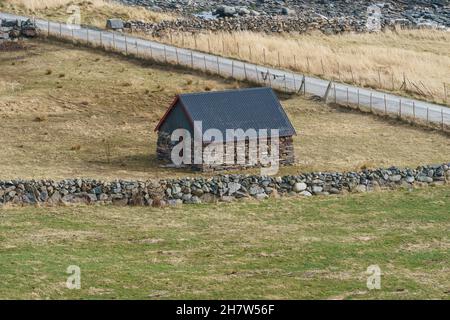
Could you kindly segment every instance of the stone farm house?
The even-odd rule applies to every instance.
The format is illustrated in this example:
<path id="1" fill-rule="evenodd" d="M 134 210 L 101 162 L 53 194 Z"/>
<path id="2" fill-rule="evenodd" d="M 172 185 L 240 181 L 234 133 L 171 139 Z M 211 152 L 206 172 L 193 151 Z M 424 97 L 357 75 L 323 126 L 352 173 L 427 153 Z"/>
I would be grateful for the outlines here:
<path id="1" fill-rule="evenodd" d="M 279 129 L 279 165 L 285 165 L 294 163 L 294 156 L 293 137 L 296 133 L 283 108 L 275 94 L 271 88 L 250 88 L 233 90 L 183 94 L 177 95 L 155 129 L 158 133 L 157 148 L 157 155 L 158 159 L 170 165 L 175 166 L 171 155 L 174 147 L 184 140 L 184 136 L 178 140 L 172 141 L 172 134 L 174 130 L 181 129 L 189 133 L 187 137 L 193 145 L 195 133 L 204 138 L 205 132 L 209 129 L 214 129 L 223 135 L 223 140 L 212 139 L 208 140 L 202 139 L 201 144 L 202 150 L 215 141 L 222 144 L 221 147 L 227 150 L 224 146 L 225 142 L 233 141 L 233 157 L 236 161 L 238 156 L 244 154 L 247 161 L 249 157 L 248 147 L 251 140 L 256 142 L 259 148 L 258 133 L 256 136 L 247 130 L 254 130 L 252 133 L 267 129 L 269 138 L 265 145 L 269 145 L 270 153 L 270 132 L 274 129 Z M 201 147 L 192 148 L 188 157 L 191 161 L 187 165 L 184 161 L 180 166 L 189 167 L 194 170 L 207 171 L 230 169 L 240 169 L 244 167 L 257 167 L 262 166 L 261 162 L 248 161 L 244 164 L 237 161 L 211 164 L 203 162 L 194 161 L 194 152 Z M 229 129 L 234 130 L 240 129 L 245 132 L 245 143 L 238 144 L 236 137 L 229 139 L 226 134 Z"/>

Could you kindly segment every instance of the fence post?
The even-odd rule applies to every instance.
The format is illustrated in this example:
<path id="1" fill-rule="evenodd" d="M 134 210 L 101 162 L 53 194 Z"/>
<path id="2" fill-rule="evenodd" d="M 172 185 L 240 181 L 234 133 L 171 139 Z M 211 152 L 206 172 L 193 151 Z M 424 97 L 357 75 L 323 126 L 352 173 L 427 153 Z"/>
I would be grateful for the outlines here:
<path id="1" fill-rule="evenodd" d="M 427 107 L 427 122 L 429 122 L 429 107 Z"/>
<path id="2" fill-rule="evenodd" d="M 72 40 L 73 44 L 75 42 L 74 39 L 74 32 L 73 28 L 71 28 L 71 32 Z"/>
<path id="3" fill-rule="evenodd" d="M 255 69 L 257 80 L 258 85 L 260 82 L 258 70 L 256 64 L 255 66 Z"/>
<path id="4" fill-rule="evenodd" d="M 100 31 L 100 44 L 102 48 L 103 46 L 102 35 L 102 31 Z"/>
<path id="5" fill-rule="evenodd" d="M 360 107 L 360 91 L 361 90 L 357 89 L 357 104 L 358 110 Z"/>
<path id="6" fill-rule="evenodd" d="M 415 103 L 413 100 L 413 116 L 414 120 L 416 117 L 416 112 Z"/>
<path id="7" fill-rule="evenodd" d="M 167 62 L 167 53 L 166 46 L 164 46 L 164 60 L 166 64 Z"/>
<path id="8" fill-rule="evenodd" d="M 47 21 L 47 26 L 48 36 L 50 36 L 50 21 Z"/>
<path id="9" fill-rule="evenodd" d="M 150 56 L 152 60 L 153 58 L 153 50 L 151 42 L 150 44 L 150 48 L 149 46 L 150 50 Z"/>
<path id="10" fill-rule="evenodd" d="M 216 56 L 217 66 L 217 70 L 219 77 L 220 75 L 220 71 L 219 58 L 220 57 Z"/>
<path id="11" fill-rule="evenodd" d="M 193 53 L 191 49 L 190 53 L 191 59 L 191 67 L 193 70 L 194 66 Z"/>
<path id="12" fill-rule="evenodd" d="M 349 89 L 347 86 L 346 91 L 346 95 L 347 103 L 347 107 L 349 107 Z"/>
<path id="13" fill-rule="evenodd" d="M 332 81 L 330 81 L 325 92 L 324 96 L 323 100 L 324 99 L 326 105 L 328 99 L 329 93 L 332 87 Z"/>
<path id="14" fill-rule="evenodd" d="M 296 74 L 292 73 L 293 81 L 294 89 L 294 93 L 297 91 L 296 86 L 296 82 L 295 75 Z"/>
<path id="15" fill-rule="evenodd" d="M 387 102 L 386 95 L 384 95 L 384 102 L 385 112 L 385 116 L 387 113 Z"/>
<path id="16" fill-rule="evenodd" d="M 114 52 L 116 50 L 115 35 L 114 31 L 112 34 L 113 40 L 113 44 Z"/>
<path id="17" fill-rule="evenodd" d="M 304 74 L 303 77 L 303 81 L 302 79 L 303 84 L 303 88 L 304 96 L 306 96 L 306 78 Z"/>
<path id="18" fill-rule="evenodd" d="M 234 78 L 234 60 L 232 60 L 231 68 L 232 67 L 231 73 L 231 77 Z"/>
<path id="19" fill-rule="evenodd" d="M 400 98 L 399 103 L 399 116 L 401 119 L 402 115 L 402 101 Z"/>
<path id="20" fill-rule="evenodd" d="M 204 60 L 204 71 L 206 72 L 207 71 L 206 56 L 206 55 L 203 56 Z"/>
<path id="21" fill-rule="evenodd" d="M 140 56 L 139 55 L 138 46 L 137 40 L 135 41 L 136 51 L 136 57 Z"/>
<path id="22" fill-rule="evenodd" d="M 284 85 L 285 93 L 287 93 L 287 79 L 285 74 L 284 79 Z"/>
<path id="23" fill-rule="evenodd" d="M 441 118 L 442 130 L 444 130 L 444 111 L 442 107 L 441 109 Z"/>
<path id="24" fill-rule="evenodd" d="M 86 42 L 89 43 L 89 29 L 86 29 Z"/>
<path id="25" fill-rule="evenodd" d="M 178 49 L 179 48 L 175 47 L 176 59 L 177 65 L 179 65 L 179 60 Z"/>
<path id="26" fill-rule="evenodd" d="M 334 99 L 335 105 L 337 102 L 337 97 L 336 84 L 334 84 Z"/>
<path id="27" fill-rule="evenodd" d="M 128 56 L 128 44 L 126 35 L 124 35 L 125 45 L 126 56 L 127 54 Z"/>
<path id="28" fill-rule="evenodd" d="M 247 75 L 246 64 L 245 63 L 243 64 L 244 70 L 245 80 L 247 81 L 248 80 Z"/>
<path id="29" fill-rule="evenodd" d="M 59 23 L 59 32 L 60 38 L 62 35 L 62 25 L 63 24 Z"/>
<path id="30" fill-rule="evenodd" d="M 372 110 L 373 106 L 372 107 L 373 102 L 372 104 L 373 98 L 373 94 L 371 91 L 370 96 L 370 111 L 372 114 Z"/>
<path id="31" fill-rule="evenodd" d="M 272 87 L 271 75 L 270 74 L 269 70 L 267 70 L 267 74 L 269 81 L 269 86 Z"/>

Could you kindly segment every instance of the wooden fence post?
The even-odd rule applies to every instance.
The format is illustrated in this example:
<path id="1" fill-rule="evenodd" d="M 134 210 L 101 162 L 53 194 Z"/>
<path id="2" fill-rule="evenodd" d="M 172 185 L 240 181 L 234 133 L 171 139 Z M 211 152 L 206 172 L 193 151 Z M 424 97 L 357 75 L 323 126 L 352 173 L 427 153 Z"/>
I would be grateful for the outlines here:
<path id="1" fill-rule="evenodd" d="M 384 95 L 384 103 L 385 115 L 387 115 L 387 102 L 386 95 Z"/>
<path id="2" fill-rule="evenodd" d="M 337 97 L 336 84 L 334 84 L 334 99 L 335 105 L 337 102 Z"/>
<path id="3" fill-rule="evenodd" d="M 360 91 L 361 90 L 357 89 L 357 106 L 359 110 L 360 108 Z"/>
<path id="4" fill-rule="evenodd" d="M 346 91 L 346 95 L 347 103 L 347 107 L 349 107 L 349 89 L 347 86 Z"/>
<path id="5" fill-rule="evenodd" d="M 193 53 L 194 52 L 190 51 L 191 63 L 191 68 L 193 69 L 194 68 L 194 64 Z"/>
<path id="6" fill-rule="evenodd" d="M 332 81 L 330 81 L 328 85 L 323 98 L 325 103 L 327 103 L 328 98 L 330 90 L 331 90 L 332 86 Z"/>
<path id="7" fill-rule="evenodd" d="M 220 67 L 219 62 L 219 58 L 217 55 L 216 59 L 217 63 L 217 72 L 220 77 Z"/>

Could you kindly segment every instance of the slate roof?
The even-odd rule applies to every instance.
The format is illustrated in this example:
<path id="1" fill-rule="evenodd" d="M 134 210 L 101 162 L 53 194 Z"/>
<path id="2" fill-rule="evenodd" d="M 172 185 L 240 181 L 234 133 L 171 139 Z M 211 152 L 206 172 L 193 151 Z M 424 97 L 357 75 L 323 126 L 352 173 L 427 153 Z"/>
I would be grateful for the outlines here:
<path id="1" fill-rule="evenodd" d="M 265 88 L 254 88 L 222 91 L 182 94 L 178 95 L 172 105 L 160 121 L 155 130 L 157 132 L 168 116 L 170 116 L 170 112 L 175 106 L 180 105 L 184 110 L 192 127 L 194 121 L 202 121 L 203 134 L 209 128 L 219 129 L 225 137 L 226 129 L 242 129 L 245 131 L 251 128 L 256 130 L 263 129 L 278 129 L 280 137 L 296 135 L 296 133 L 284 110 L 275 94 L 271 88 L 263 87 Z"/>

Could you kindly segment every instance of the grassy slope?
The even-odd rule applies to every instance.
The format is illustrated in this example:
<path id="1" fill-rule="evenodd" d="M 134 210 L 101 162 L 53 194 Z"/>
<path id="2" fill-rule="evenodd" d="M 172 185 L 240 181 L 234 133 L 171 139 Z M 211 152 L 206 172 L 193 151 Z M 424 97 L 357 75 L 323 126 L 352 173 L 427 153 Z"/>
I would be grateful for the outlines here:
<path id="1" fill-rule="evenodd" d="M 170 14 L 162 13 L 148 10 L 142 7 L 134 7 L 124 5 L 112 0 L 43 0 L 0 0 L 0 10 L 20 14 L 31 16 L 42 17 L 57 21 L 66 22 L 71 13 L 67 11 L 69 7 L 75 5 L 79 7 L 81 18 L 81 24 L 105 28 L 107 18 L 120 18 L 126 20 L 141 20 L 155 22 L 159 22 L 163 20 L 170 20 L 175 17 Z"/>
<path id="2" fill-rule="evenodd" d="M 328 36 L 319 33 L 303 34 L 299 35 L 287 33 L 272 35 L 254 32 L 214 33 L 203 33 L 193 37 L 190 33 L 180 33 L 168 32 L 166 36 L 155 40 L 205 51 L 210 51 L 216 54 L 262 64 L 266 64 L 337 80 L 394 92 L 401 95 L 410 96 L 438 103 L 450 103 L 450 36 L 448 32 L 432 30 L 398 30 L 394 32 L 355 34 Z M 67 6 L 74 2 L 81 7 L 82 23 L 103 28 L 108 17 L 119 17 L 126 20 L 132 19 L 154 22 L 176 18 L 174 15 L 149 11 L 139 7 L 131 7 L 118 4 L 113 1 L 99 0 L 86 1 L 80 0 L 0 0 L 0 10 L 42 17 L 64 22 L 68 19 Z M 402 87 L 404 74 L 407 80 L 407 87 Z M 445 97 L 444 82 L 447 88 L 447 97 Z"/>
<path id="3" fill-rule="evenodd" d="M 162 41 L 201 50 L 256 63 L 265 64 L 315 75 L 328 79 L 395 92 L 401 95 L 411 96 L 440 103 L 450 102 L 450 93 L 445 98 L 444 81 L 450 91 L 450 36 L 448 32 L 428 30 L 400 30 L 396 32 L 387 31 L 373 34 L 348 34 L 329 36 L 318 33 L 297 35 L 293 34 L 270 35 L 252 32 L 220 33 L 206 33 L 198 35 L 197 39 L 185 33 L 167 35 Z M 401 89 L 404 74 L 407 80 L 407 86 Z"/>
<path id="4" fill-rule="evenodd" d="M 109 298 L 157 299 L 162 298 L 269 298 L 374 299 L 378 298 L 397 299 L 421 298 L 450 299 L 450 245 L 449 230 L 450 194 L 448 186 L 410 191 L 399 191 L 337 197 L 291 198 L 280 200 L 213 205 L 192 205 L 168 209 L 103 207 L 23 208 L 0 210 L 0 298 Z M 82 290 L 67 290 L 65 286 L 67 265 L 80 265 L 82 278 Z M 366 268 L 373 264 L 379 265 L 382 271 L 381 290 L 369 291 L 366 287 Z"/>
<path id="5" fill-rule="evenodd" d="M 242 84 L 196 73 L 178 70 L 168 66 L 160 67 L 86 49 L 75 48 L 70 45 L 32 42 L 28 51 L 2 52 L 0 58 L 1 77 L 0 82 L 0 144 L 2 148 L 2 160 L 0 164 L 0 179 L 13 178 L 49 178 L 58 179 L 77 176 L 112 179 L 119 178 L 146 178 L 189 174 L 187 172 L 159 168 L 155 153 L 156 134 L 152 131 L 176 93 L 236 88 Z M 416 166 L 421 164 L 445 162 L 450 159 L 450 141 L 447 136 L 367 115 L 330 108 L 316 102 L 297 97 L 280 97 L 298 133 L 295 144 L 298 162 L 296 166 L 284 168 L 281 174 L 312 170 L 355 170 L 367 166 Z"/>

